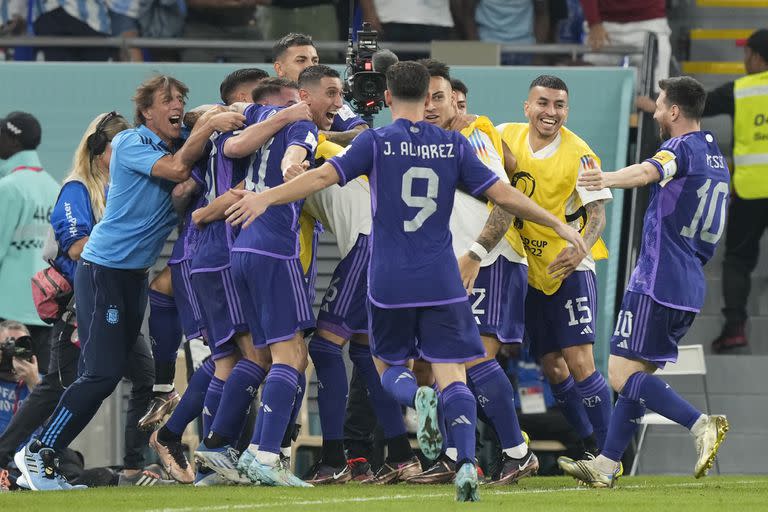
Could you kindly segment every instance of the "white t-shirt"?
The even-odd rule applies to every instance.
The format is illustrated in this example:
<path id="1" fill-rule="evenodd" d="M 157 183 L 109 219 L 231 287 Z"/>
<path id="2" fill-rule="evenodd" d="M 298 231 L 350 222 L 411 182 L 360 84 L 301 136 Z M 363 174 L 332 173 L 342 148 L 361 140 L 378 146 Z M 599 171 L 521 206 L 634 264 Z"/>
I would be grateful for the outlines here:
<path id="1" fill-rule="evenodd" d="M 359 234 L 369 235 L 371 230 L 371 211 L 370 188 L 368 181 L 361 177 L 347 183 L 344 187 L 334 185 L 311 195 L 305 200 L 304 207 L 308 213 L 321 222 L 323 226 L 334 234 L 342 258 L 346 257 L 355 244 Z"/>
<path id="2" fill-rule="evenodd" d="M 450 221 L 450 229 L 452 237 L 454 251 L 457 257 L 464 256 L 480 234 L 490 214 L 487 203 L 461 191 L 457 191 Z M 504 169 L 501 157 L 496 150 L 490 138 L 482 131 L 476 129 L 468 138 L 478 157 L 505 183 L 509 183 L 509 179 Z M 481 262 L 481 266 L 488 266 L 494 263 L 500 255 L 512 262 L 528 264 L 526 258 L 517 254 L 506 240 L 502 239 L 488 254 Z"/>
<path id="3" fill-rule="evenodd" d="M 577 186 L 574 192 L 568 199 L 566 203 L 565 214 L 570 215 L 578 210 L 579 204 L 585 205 L 598 200 L 612 200 L 612 194 L 610 189 L 606 188 L 599 191 L 589 191 L 583 187 Z M 530 145 L 530 140 L 527 146 L 533 159 L 543 159 L 551 157 L 559 148 L 561 141 L 561 137 L 559 133 L 553 142 L 538 151 L 534 152 Z M 576 271 L 581 271 L 586 270 L 595 271 L 595 262 L 590 251 L 576 269 Z M 580 228 L 578 219 L 570 223 L 570 226 L 576 229 Z M 579 168 L 579 174 L 585 171 L 583 162 Z M 497 128 L 500 132 L 503 131 L 504 126 L 500 124 Z"/>
<path id="4" fill-rule="evenodd" d="M 453 27 L 454 23 L 450 11 L 449 0 L 374 0 L 374 5 L 380 21 L 384 23 L 397 23 L 430 25 L 446 27 Z"/>

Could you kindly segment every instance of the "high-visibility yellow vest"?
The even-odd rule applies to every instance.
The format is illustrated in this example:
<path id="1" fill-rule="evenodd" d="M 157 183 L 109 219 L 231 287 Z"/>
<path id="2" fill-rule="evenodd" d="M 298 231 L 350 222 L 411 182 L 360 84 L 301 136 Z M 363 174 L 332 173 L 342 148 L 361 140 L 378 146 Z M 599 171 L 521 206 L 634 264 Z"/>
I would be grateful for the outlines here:
<path id="1" fill-rule="evenodd" d="M 746 76 L 736 80 L 734 86 L 735 107 L 734 122 L 734 173 L 733 182 L 736 193 L 742 198 L 749 199 L 768 198 L 768 71 Z"/>
<path id="2" fill-rule="evenodd" d="M 565 127 L 560 129 L 561 139 L 560 146 L 552 156 L 542 159 L 536 159 L 532 156 L 529 143 L 529 123 L 509 123 L 503 125 L 502 140 L 506 143 L 517 160 L 517 172 L 512 178 L 512 184 L 525 193 L 535 202 L 561 220 L 566 222 L 566 207 L 570 197 L 574 194 L 581 158 L 587 156 L 591 157 L 599 164 L 600 160 L 585 142 Z M 528 255 L 529 270 L 528 275 L 530 285 L 548 295 L 554 294 L 562 284 L 561 280 L 552 278 L 546 268 L 567 245 L 553 229 L 527 221 L 513 223 L 513 228 L 518 229 Z M 598 239 L 592 248 L 592 255 L 595 260 L 608 258 L 608 251 L 602 239 Z M 586 223 L 586 217 L 579 227 L 580 231 Z"/>

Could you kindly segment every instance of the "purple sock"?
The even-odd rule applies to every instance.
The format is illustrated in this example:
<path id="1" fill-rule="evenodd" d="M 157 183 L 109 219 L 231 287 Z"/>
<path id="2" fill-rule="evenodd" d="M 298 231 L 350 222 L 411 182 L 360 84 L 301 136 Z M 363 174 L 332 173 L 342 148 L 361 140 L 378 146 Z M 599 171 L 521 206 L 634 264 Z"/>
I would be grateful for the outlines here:
<path id="1" fill-rule="evenodd" d="M 213 360 L 208 357 L 203 363 L 193 374 L 188 383 L 188 387 L 182 396 L 178 405 L 168 420 L 165 426 L 171 431 L 179 435 L 181 435 L 188 424 L 201 414 L 208 389 L 215 370 L 215 366 Z"/>
<path id="2" fill-rule="evenodd" d="M 690 430 L 702 413 L 679 395 L 671 387 L 658 377 L 642 372 L 638 372 L 630 376 L 623 388 L 621 394 L 631 399 L 643 402 L 647 408 L 685 427 Z"/>
<path id="3" fill-rule="evenodd" d="M 404 366 L 392 366 L 385 371 L 381 378 L 382 387 L 401 405 L 414 408 L 415 398 L 418 388 L 416 377 L 411 370 Z"/>
<path id="4" fill-rule="evenodd" d="M 621 394 L 618 398 L 611 417 L 606 439 L 603 445 L 601 454 L 610 459 L 617 462 L 621 460 L 623 454 L 635 433 L 639 423 L 645 413 L 646 407 L 637 400 L 630 399 Z"/>
<path id="5" fill-rule="evenodd" d="M 219 408 L 211 427 L 212 431 L 226 439 L 231 444 L 235 443 L 242 429 L 247 416 L 246 412 L 265 376 L 267 372 L 256 363 L 247 359 L 241 359 L 236 364 L 224 385 Z"/>
<path id="6" fill-rule="evenodd" d="M 451 431 L 457 454 L 457 467 L 466 462 L 475 463 L 475 441 L 476 413 L 476 399 L 467 386 L 461 382 L 453 382 L 442 391 L 446 421 Z"/>
<path id="7" fill-rule="evenodd" d="M 297 392 L 299 373 L 295 368 L 282 364 L 273 364 L 266 378 L 262 395 L 262 407 L 260 413 L 264 414 L 264 421 L 259 444 L 259 450 L 278 454 L 280 450 L 280 445 L 291 417 Z"/>
<path id="8" fill-rule="evenodd" d="M 514 399 L 514 392 L 510 380 L 495 359 L 478 364 L 467 370 L 468 384 L 485 414 L 490 421 L 496 431 L 503 449 L 511 448 L 524 443 L 515 408 Z"/>
<path id="9" fill-rule="evenodd" d="M 573 378 L 570 374 L 566 380 L 558 384 L 550 384 L 555 398 L 567 420 L 576 431 L 577 435 L 582 439 L 589 437 L 593 434 L 593 427 L 588 418 L 584 406 L 580 397 Z"/>
<path id="10" fill-rule="evenodd" d="M 593 374 L 584 380 L 576 383 L 576 387 L 580 395 L 588 418 L 593 427 L 593 431 L 597 439 L 598 445 L 601 449 L 604 445 L 612 411 L 612 397 L 611 392 L 605 380 L 599 371 L 595 371 Z"/>
<path id="11" fill-rule="evenodd" d="M 369 400 L 386 439 L 396 438 L 406 433 L 400 404 L 384 389 L 371 355 L 370 348 L 366 345 L 350 343 L 349 348 L 350 358 L 367 388 Z"/>
<path id="12" fill-rule="evenodd" d="M 224 386 L 225 382 L 218 378 L 213 376 L 211 380 L 205 396 L 203 408 L 203 439 L 207 438 L 221 401 Z"/>
<path id="13" fill-rule="evenodd" d="M 348 386 L 346 370 L 342 354 L 342 347 L 315 334 L 309 344 L 309 352 L 316 370 L 318 385 L 318 406 L 323 440 L 343 440 L 343 425 L 347 400 L 347 396 L 349 391 Z"/>
<path id="14" fill-rule="evenodd" d="M 171 386 L 162 390 L 167 391 L 172 390 L 175 373 L 175 364 L 178 350 L 182 337 L 182 329 L 176 304 L 173 297 L 151 289 L 148 292 L 150 308 L 148 323 L 151 344 L 155 366 L 155 386 Z"/>

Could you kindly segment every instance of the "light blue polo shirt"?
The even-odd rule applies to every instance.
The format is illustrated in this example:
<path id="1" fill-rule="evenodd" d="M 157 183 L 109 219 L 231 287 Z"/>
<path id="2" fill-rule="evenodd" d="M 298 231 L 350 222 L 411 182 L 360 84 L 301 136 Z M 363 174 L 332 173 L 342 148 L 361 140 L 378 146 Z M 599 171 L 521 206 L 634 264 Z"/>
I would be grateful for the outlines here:
<path id="1" fill-rule="evenodd" d="M 105 211 L 102 220 L 95 226 L 83 251 L 82 258 L 97 264 L 112 268 L 125 269 L 141 269 L 153 266 L 166 239 L 178 220 L 171 202 L 171 192 L 175 186 L 175 182 L 151 176 L 151 170 L 156 161 L 171 152 L 167 145 L 153 132 L 141 124 L 138 128 L 123 131 L 112 139 L 112 155 L 110 165 L 110 182 Z"/>

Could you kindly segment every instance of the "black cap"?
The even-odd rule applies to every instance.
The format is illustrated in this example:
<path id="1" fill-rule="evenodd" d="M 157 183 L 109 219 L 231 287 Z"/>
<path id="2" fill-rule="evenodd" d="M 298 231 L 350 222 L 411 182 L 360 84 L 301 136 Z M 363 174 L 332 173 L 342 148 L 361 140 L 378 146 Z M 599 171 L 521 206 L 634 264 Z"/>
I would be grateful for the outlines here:
<path id="1" fill-rule="evenodd" d="M 743 44 L 748 47 L 753 51 L 760 55 L 768 63 L 768 29 L 758 29 L 749 36 Z"/>
<path id="2" fill-rule="evenodd" d="M 19 141 L 24 150 L 33 150 L 37 148 L 41 140 L 41 127 L 37 119 L 31 114 L 24 112 L 15 111 L 10 113 L 2 119 L 0 119 L 0 130 L 10 135 Z"/>

